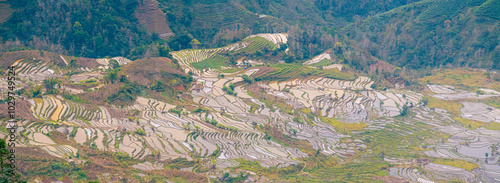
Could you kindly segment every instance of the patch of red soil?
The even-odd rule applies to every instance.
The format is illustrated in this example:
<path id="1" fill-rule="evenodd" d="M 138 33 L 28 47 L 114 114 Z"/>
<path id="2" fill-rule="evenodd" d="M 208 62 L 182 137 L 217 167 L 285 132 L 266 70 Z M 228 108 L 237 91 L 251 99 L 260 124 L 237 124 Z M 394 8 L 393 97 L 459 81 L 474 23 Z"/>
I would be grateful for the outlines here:
<path id="1" fill-rule="evenodd" d="M 259 71 L 258 71 L 252 75 L 255 77 L 260 76 L 261 76 L 271 72 L 274 71 L 274 68 L 268 67 L 254 67 L 250 69 L 259 69 Z"/>
<path id="2" fill-rule="evenodd" d="M 163 39 L 167 39 L 174 34 L 167 23 L 166 17 L 163 11 L 158 8 L 158 2 L 155 0 L 143 0 L 142 3 L 140 1 L 136 11 L 136 16 L 140 24 L 144 24 L 148 32 L 152 32 L 157 33 Z"/>
<path id="3" fill-rule="evenodd" d="M 0 65 L 2 68 L 6 68 L 11 65 L 16 61 L 20 59 L 28 59 L 33 60 L 34 57 L 37 60 L 42 60 L 50 64 L 61 66 L 65 66 L 65 64 L 58 54 L 43 51 L 42 55 L 41 52 L 37 50 L 23 50 L 25 51 L 20 51 L 6 52 L 0 53 Z"/>
<path id="4" fill-rule="evenodd" d="M 80 98 L 85 101 L 87 101 L 93 104 L 102 105 L 106 105 L 107 97 L 111 94 L 118 92 L 120 89 L 120 84 L 118 83 L 113 83 L 115 84 L 108 85 L 103 87 L 98 90 L 97 90 L 90 92 L 86 92 L 76 95 Z"/>
<path id="5" fill-rule="evenodd" d="M 378 68 L 378 73 L 380 74 L 384 72 L 392 72 L 394 68 L 394 66 L 386 62 L 380 60 L 374 57 L 377 62 L 378 63 L 372 64 L 370 65 L 369 74 L 375 74 Z"/>
<path id="6" fill-rule="evenodd" d="M 167 83 L 173 79 L 181 80 L 175 75 L 186 76 L 186 75 L 181 69 L 173 67 L 174 63 L 169 58 L 163 57 L 151 57 L 137 60 L 125 66 L 122 71 L 120 71 L 119 75 L 125 75 L 132 82 L 136 82 L 141 85 L 150 86 L 154 81 L 161 80 Z"/>
<path id="7" fill-rule="evenodd" d="M 90 67 L 90 68 L 99 66 L 100 65 L 95 59 L 89 58 L 78 57 L 76 60 L 77 64 L 81 67 Z M 69 62 L 68 59 L 67 61 Z"/>
<path id="8" fill-rule="evenodd" d="M 376 180 L 380 180 L 384 182 L 385 183 L 410 183 L 410 181 L 397 177 L 393 176 L 383 176 L 381 177 L 372 177 L 372 179 Z"/>
<path id="9" fill-rule="evenodd" d="M 175 90 L 180 91 L 185 91 L 185 89 L 184 85 L 180 85 L 182 84 L 175 86 L 171 87 Z"/>
<path id="10" fill-rule="evenodd" d="M 15 116 L 24 119 L 34 121 L 39 121 L 33 116 L 30 106 L 31 108 L 31 103 L 25 100 L 19 100 L 21 101 L 16 101 L 16 103 Z M 9 112 L 8 107 L 9 107 L 8 103 L 2 103 L 4 104 L 0 104 L 0 116 L 9 117 L 8 110 Z"/>

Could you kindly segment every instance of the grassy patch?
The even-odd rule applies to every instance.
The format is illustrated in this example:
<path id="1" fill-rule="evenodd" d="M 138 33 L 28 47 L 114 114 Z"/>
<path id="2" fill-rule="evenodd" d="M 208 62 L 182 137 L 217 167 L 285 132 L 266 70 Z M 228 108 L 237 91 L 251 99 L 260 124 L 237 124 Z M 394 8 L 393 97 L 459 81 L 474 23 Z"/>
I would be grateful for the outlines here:
<path id="1" fill-rule="evenodd" d="M 478 102 L 483 102 L 485 104 L 496 108 L 500 108 L 500 97 L 491 97 L 483 99 L 482 99 Z"/>
<path id="2" fill-rule="evenodd" d="M 468 162 L 463 160 L 458 159 L 454 159 L 440 158 L 441 159 L 436 159 L 432 160 L 433 163 L 446 165 L 454 167 L 461 168 L 466 170 L 471 171 L 474 169 L 479 168 L 479 167 L 477 164 Z"/>
<path id="3" fill-rule="evenodd" d="M 317 67 L 330 65 L 334 62 L 332 60 L 325 58 L 320 61 L 316 63 L 311 64 L 308 66 Z"/>
<path id="4" fill-rule="evenodd" d="M 420 83 L 423 84 L 429 83 L 447 85 L 455 86 L 459 88 L 467 89 L 467 90 L 471 91 L 475 90 L 480 87 L 487 88 L 491 88 L 500 91 L 500 82 L 495 80 L 493 74 L 479 70 L 471 69 L 439 69 L 434 71 L 434 74 L 430 76 L 426 76 L 420 79 Z"/>
<path id="5" fill-rule="evenodd" d="M 209 68 L 214 69 L 220 69 L 222 65 L 223 66 L 228 66 L 230 65 L 226 63 L 227 59 L 228 58 L 220 55 L 215 55 L 214 57 L 203 60 L 203 61 L 191 63 L 192 66 L 196 69 L 200 70 Z"/>
<path id="6" fill-rule="evenodd" d="M 483 123 L 473 120 L 465 119 L 467 118 L 457 117 L 452 118 L 456 121 L 460 122 L 462 124 L 466 127 L 470 129 L 475 129 L 480 127 L 483 126 Z"/>
<path id="7" fill-rule="evenodd" d="M 9 133 L 9 132 L 5 127 L 1 126 L 0 127 L 0 131 L 4 132 L 5 133 Z"/>
<path id="8" fill-rule="evenodd" d="M 321 116 L 320 119 L 324 122 L 331 125 L 336 128 L 337 131 L 343 133 L 349 133 L 352 131 L 356 131 L 361 130 L 365 127 L 369 126 L 368 125 L 361 122 L 362 123 L 344 123 L 335 119 L 330 118 Z"/>
<path id="9" fill-rule="evenodd" d="M 500 130 L 500 123 L 493 122 L 489 122 L 489 123 L 472 120 L 460 117 L 454 117 L 453 119 L 456 121 L 460 122 L 462 124 L 466 127 L 470 129 L 475 129 L 481 127 L 492 130 Z"/>
<path id="10" fill-rule="evenodd" d="M 184 168 L 191 167 L 196 165 L 196 163 L 192 161 L 188 161 L 187 159 L 183 158 L 178 158 L 171 160 L 166 163 L 165 168 L 165 169 L 170 170 L 174 169 L 176 170 L 180 170 L 178 169 Z"/>
<path id="11" fill-rule="evenodd" d="M 283 80 L 302 77 L 317 76 L 334 79 L 347 80 L 354 80 L 357 78 L 352 74 L 338 71 L 333 69 L 329 70 L 320 70 L 315 68 L 311 68 L 300 65 L 288 64 L 273 64 L 269 66 L 274 69 L 272 72 L 256 77 L 256 81 L 263 80 Z"/>
<path id="12" fill-rule="evenodd" d="M 463 106 L 460 102 L 454 101 L 446 101 L 438 99 L 433 97 L 427 96 L 427 100 L 428 100 L 427 106 L 431 108 L 440 108 L 445 110 L 456 116 L 460 116 L 461 112 L 461 110 L 463 107 Z"/>
<path id="13" fill-rule="evenodd" d="M 236 53 L 251 54 L 259 50 L 266 49 L 270 50 L 274 50 L 277 49 L 275 45 L 270 41 L 269 41 L 262 37 L 257 36 L 252 38 L 246 39 L 243 41 L 251 41 L 250 45 L 249 45 L 243 49 L 237 51 Z"/>
<path id="14" fill-rule="evenodd" d="M 230 69 L 225 69 L 220 72 L 224 73 L 234 73 L 239 71 L 243 69 L 241 68 L 228 68 Z"/>
<path id="15" fill-rule="evenodd" d="M 475 14 L 479 16 L 486 16 L 497 19 L 500 19 L 500 11 L 498 11 L 500 8 L 500 0 L 488 0 L 480 6 L 474 11 Z"/>

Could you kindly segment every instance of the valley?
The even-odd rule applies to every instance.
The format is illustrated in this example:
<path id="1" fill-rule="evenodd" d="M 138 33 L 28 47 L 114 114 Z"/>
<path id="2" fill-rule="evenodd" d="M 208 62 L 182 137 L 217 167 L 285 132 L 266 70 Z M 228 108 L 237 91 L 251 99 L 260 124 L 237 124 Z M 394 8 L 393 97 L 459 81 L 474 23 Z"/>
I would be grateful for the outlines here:
<path id="1" fill-rule="evenodd" d="M 500 109 L 486 104 L 481 100 L 500 96 L 495 88 L 481 88 L 473 92 L 428 80 L 424 90 L 414 91 L 402 88 L 373 89 L 374 81 L 368 76 L 363 76 L 327 65 L 321 69 L 293 64 L 279 63 L 236 67 L 230 65 L 197 69 L 193 65 L 221 54 L 254 50 L 270 45 L 275 49 L 286 41 L 286 34 L 261 34 L 248 37 L 254 39 L 215 49 L 183 50 L 171 53 L 178 63 L 173 62 L 160 72 L 164 76 L 153 76 L 137 69 L 152 61 L 165 62 L 160 58 L 151 58 L 146 62 L 129 60 L 122 57 L 86 60 L 88 67 L 71 67 L 68 61 L 75 62 L 84 61 L 50 53 L 52 59 L 45 59 L 32 51 L 20 51 L 18 55 L 35 55 L 35 57 L 11 61 L 18 75 L 18 86 L 46 84 L 49 78 L 60 78 L 45 89 L 45 95 L 18 98 L 29 103 L 30 116 L 19 116 L 19 147 L 38 149 L 63 162 L 67 162 L 88 172 L 85 178 L 71 170 L 69 174 L 56 173 L 61 169 L 55 169 L 49 174 L 31 174 L 29 179 L 41 181 L 60 176 L 78 180 L 96 177 L 99 181 L 114 180 L 130 176 L 122 173 L 131 171 L 137 181 L 156 179 L 155 171 L 185 171 L 186 175 L 173 173 L 166 177 L 189 181 L 189 173 L 204 177 L 200 181 L 244 178 L 262 182 L 286 180 L 306 181 L 317 180 L 375 181 L 379 176 L 413 182 L 436 182 L 451 180 L 495 182 L 499 180 L 498 149 L 500 131 Z M 127 72 L 134 73 L 137 81 L 149 82 L 152 88 L 158 87 L 152 78 L 164 79 L 167 73 L 189 74 L 191 84 L 166 79 L 163 85 L 186 90 L 175 95 L 158 92 L 122 99 L 132 100 L 109 104 L 87 101 L 106 92 L 127 92 L 126 86 L 132 78 Z M 124 159 L 125 165 L 90 163 L 92 154 L 103 154 Z M 123 167 L 104 174 L 86 168 L 90 166 Z M 441 102 L 452 101 L 457 107 L 443 107 Z M 325 53 L 317 59 L 331 59 L 330 54 Z M 108 75 L 118 68 L 122 68 L 115 77 Z M 369 163 L 362 169 L 355 169 L 361 163 Z M 337 172 L 347 167 L 352 170 L 343 173 Z M 2 130 L 0 137 L 7 138 L 8 134 Z M 143 86 L 137 83 L 133 86 L 138 90 Z M 22 166 L 38 166 L 30 163 Z M 229 172 L 229 178 L 221 175 Z M 304 65 L 315 63 L 314 59 Z M 333 165 L 324 166 L 328 161 Z M 1 85 L 4 91 L 7 85 Z M 164 100 L 171 97 L 176 100 Z"/>

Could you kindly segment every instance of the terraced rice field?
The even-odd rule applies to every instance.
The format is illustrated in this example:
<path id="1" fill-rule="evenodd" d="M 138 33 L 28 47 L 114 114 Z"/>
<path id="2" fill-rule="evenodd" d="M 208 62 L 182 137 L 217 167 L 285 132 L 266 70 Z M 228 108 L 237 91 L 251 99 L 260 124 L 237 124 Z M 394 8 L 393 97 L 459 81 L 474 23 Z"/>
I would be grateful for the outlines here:
<path id="1" fill-rule="evenodd" d="M 325 66 L 331 64 L 331 59 L 332 59 L 329 52 L 327 51 L 319 55 L 314 57 L 310 60 L 307 61 L 302 64 L 306 65 L 309 65 L 314 67 Z"/>
<path id="2" fill-rule="evenodd" d="M 60 72 L 51 69 L 49 63 L 47 63 L 43 61 L 38 61 L 36 62 L 32 60 L 24 59 L 26 60 L 19 60 L 10 65 L 15 67 L 16 74 L 23 79 L 25 79 L 31 81 L 39 81 L 44 80 L 50 77 L 61 76 Z"/>
<path id="3" fill-rule="evenodd" d="M 136 160 L 131 168 L 148 171 L 169 168 L 165 163 L 177 158 L 215 167 L 206 174 L 211 175 L 237 167 L 239 162 L 256 161 L 263 167 L 270 171 L 276 168 L 295 167 L 299 164 L 323 157 L 335 159 L 336 167 L 355 162 L 359 159 L 377 158 L 377 173 L 393 175 L 409 181 L 427 183 L 461 179 L 467 182 L 500 182 L 499 157 L 495 148 L 500 142 L 500 131 L 487 125 L 500 123 L 500 110 L 493 100 L 487 105 L 484 99 L 496 99 L 491 97 L 500 96 L 500 92 L 487 88 L 478 88 L 476 92 L 447 85 L 427 84 L 432 97 L 404 89 L 373 90 L 370 86 L 375 83 L 368 77 L 333 70 L 317 69 L 301 65 L 285 64 L 275 64 L 247 69 L 234 69 L 224 77 L 220 76 L 224 60 L 218 53 L 251 52 L 267 47 L 274 49 L 287 41 L 286 34 L 258 34 L 250 37 L 240 43 L 216 49 L 184 50 L 172 53 L 186 72 L 193 71 L 195 75 L 193 85 L 177 97 L 183 102 L 176 106 L 160 100 L 153 95 L 138 95 L 133 103 L 127 106 L 99 105 L 66 100 L 62 95 L 44 95 L 40 98 L 29 98 L 31 113 L 38 121 L 21 120 L 19 146 L 36 146 L 55 157 L 78 160 L 78 147 L 85 146 L 101 151 L 125 153 Z M 19 60 L 14 63 L 21 77 L 35 82 L 51 76 L 63 74 L 44 61 Z M 69 81 L 79 82 L 90 79 L 100 79 L 101 73 L 96 68 L 79 68 L 86 72 L 68 77 Z M 305 63 L 310 66 L 332 60 L 326 52 Z M 59 144 L 56 131 L 64 135 L 65 139 L 77 143 Z M 427 163 L 417 164 L 416 155 L 430 159 Z M 121 66 L 131 61 L 120 57 L 114 57 Z M 109 59 L 97 59 L 103 68 L 109 65 Z M 301 176 L 314 172 L 302 166 Z M 195 171 L 199 167 L 193 166 L 180 169 L 186 171 Z M 461 120 L 468 120 L 481 125 L 469 126 Z M 0 137 L 5 138 L 7 134 L 5 128 L 0 128 Z M 5 79 L 0 79 L 0 88 L 6 88 Z M 323 172 L 341 174 L 327 167 Z M 244 80 L 242 74 L 252 77 L 252 81 Z M 455 106 L 443 105 L 432 105 L 438 102 Z M 405 117 L 402 112 L 406 109 L 410 110 Z M 414 153 L 405 157 L 406 152 Z"/>
<path id="4" fill-rule="evenodd" d="M 241 42 L 235 44 L 220 48 L 210 49 L 190 49 L 173 52 L 171 52 L 172 55 L 174 59 L 178 60 L 185 72 L 193 71 L 195 73 L 199 75 L 199 71 L 194 68 L 191 64 L 194 63 L 202 61 L 213 57 L 218 53 L 230 51 L 236 51 L 246 47 L 250 43 L 246 42 Z"/>
<path id="5" fill-rule="evenodd" d="M 261 37 L 271 42 L 279 49 L 281 44 L 286 44 L 288 40 L 288 38 L 286 33 L 276 33 L 272 34 L 268 33 L 266 34 L 258 34 L 249 36 L 246 38 L 244 39 L 248 39 L 256 37 Z"/>
<path id="6" fill-rule="evenodd" d="M 257 36 L 256 37 L 248 38 L 243 41 L 250 42 L 250 43 L 248 46 L 240 50 L 236 51 L 236 52 L 240 53 L 249 54 L 255 53 L 256 51 L 264 49 L 270 50 L 274 50 L 278 47 L 271 41 L 270 41 L 263 37 Z"/>

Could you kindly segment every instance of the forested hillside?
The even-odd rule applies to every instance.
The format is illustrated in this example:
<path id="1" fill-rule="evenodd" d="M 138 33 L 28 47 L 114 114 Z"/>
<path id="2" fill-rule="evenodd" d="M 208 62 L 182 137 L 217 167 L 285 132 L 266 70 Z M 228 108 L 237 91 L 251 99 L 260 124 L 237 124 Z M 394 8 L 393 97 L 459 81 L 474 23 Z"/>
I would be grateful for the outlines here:
<path id="1" fill-rule="evenodd" d="M 37 49 L 72 55 L 96 58 L 108 56 L 124 56 L 134 59 L 160 55 L 162 49 L 180 50 L 190 48 L 211 48 L 220 47 L 243 40 L 247 36 L 260 33 L 288 33 L 288 46 L 290 53 L 284 56 L 282 60 L 301 63 L 339 44 L 341 52 L 337 53 L 339 61 L 354 65 L 358 69 L 368 71 L 371 64 L 375 63 L 370 56 L 400 67 L 406 67 L 414 69 L 446 67 L 474 67 L 499 69 L 500 53 L 498 46 L 499 0 L 385 0 L 381 1 L 369 0 L 289 0 L 223 0 L 219 1 L 165 0 L 148 0 L 76 1 L 62 0 L 52 1 L 30 0 L 9 0 L 1 3 L 9 3 L 15 11 L 1 27 L 2 50 Z M 151 21 L 167 21 L 152 24 Z M 156 8 L 153 13 L 147 11 Z"/>
<path id="2" fill-rule="evenodd" d="M 499 20 L 495 18 L 495 14 L 500 9 L 492 7 L 494 1 L 478 0 L 454 1 L 446 0 L 431 1 L 427 0 L 401 7 L 386 13 L 380 14 L 352 24 L 343 28 L 341 32 L 356 46 L 365 50 L 377 57 L 398 66 L 406 66 L 416 69 L 429 67 L 434 68 L 442 66 L 488 68 L 500 69 L 500 56 L 499 37 L 500 31 Z"/>

